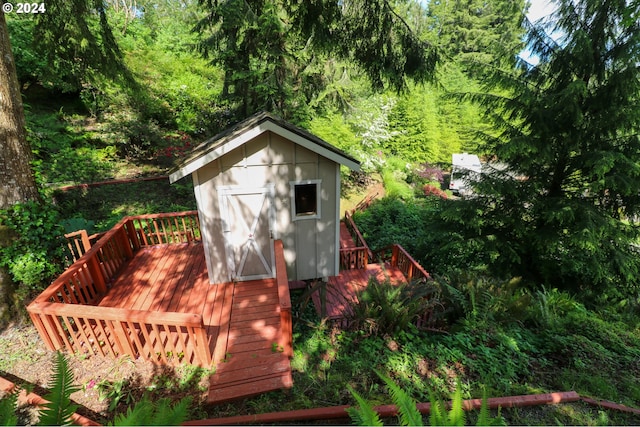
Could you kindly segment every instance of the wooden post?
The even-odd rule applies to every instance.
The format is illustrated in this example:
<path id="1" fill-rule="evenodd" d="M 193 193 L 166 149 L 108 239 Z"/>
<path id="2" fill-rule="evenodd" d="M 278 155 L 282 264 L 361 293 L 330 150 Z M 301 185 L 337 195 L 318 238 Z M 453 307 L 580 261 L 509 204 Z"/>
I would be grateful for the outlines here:
<path id="1" fill-rule="evenodd" d="M 128 238 L 131 242 L 133 247 L 133 250 L 136 251 L 141 248 L 141 243 L 138 234 L 137 234 L 134 222 L 130 219 L 128 219 L 124 225 L 128 236 Z"/>
<path id="2" fill-rule="evenodd" d="M 398 263 L 398 259 L 399 251 L 398 246 L 394 244 L 392 247 L 392 251 L 391 266 L 393 267 L 397 267 Z"/>
<path id="3" fill-rule="evenodd" d="M 133 350 L 127 333 L 122 323 L 127 320 L 123 319 L 122 321 L 116 321 L 110 322 L 110 325 L 114 327 L 114 336 L 116 339 L 122 352 L 130 355 L 134 360 L 137 356 Z M 132 333 L 136 333 L 133 330 Z"/>
<path id="4" fill-rule="evenodd" d="M 127 231 L 124 226 L 120 229 L 120 231 L 119 235 L 121 236 L 120 240 L 123 247 L 124 252 L 128 259 L 132 259 L 134 254 L 133 253 Z"/>
<path id="5" fill-rule="evenodd" d="M 292 327 L 292 317 L 290 308 L 286 309 L 281 307 L 281 334 L 279 346 L 283 349 L 283 353 L 289 358 L 293 358 L 293 352 L 292 333 L 291 335 Z"/>
<path id="6" fill-rule="evenodd" d="M 29 311 L 29 315 L 33 323 L 38 331 L 46 346 L 50 350 L 54 350 L 58 348 L 62 347 L 62 343 L 57 340 L 55 344 L 50 329 L 46 327 L 42 321 L 41 314 L 34 314 Z"/>
<path id="7" fill-rule="evenodd" d="M 205 331 L 204 323 L 201 322 L 201 326 L 194 329 L 196 339 L 195 346 L 195 350 L 198 358 L 200 362 L 198 364 L 204 367 L 210 367 L 212 360 L 212 356 L 209 350 L 209 346 L 207 338 Z M 186 357 L 186 350 L 185 355 Z"/>
<path id="8" fill-rule="evenodd" d="M 90 250 L 91 246 L 88 235 L 86 230 L 82 229 L 84 230 L 80 230 L 80 235 L 84 250 L 84 253 L 88 252 Z"/>
<path id="9" fill-rule="evenodd" d="M 106 283 L 101 269 L 98 260 L 97 253 L 96 251 L 89 259 L 87 263 L 88 268 L 94 283 L 94 285 L 98 293 L 105 294 L 107 291 Z"/>

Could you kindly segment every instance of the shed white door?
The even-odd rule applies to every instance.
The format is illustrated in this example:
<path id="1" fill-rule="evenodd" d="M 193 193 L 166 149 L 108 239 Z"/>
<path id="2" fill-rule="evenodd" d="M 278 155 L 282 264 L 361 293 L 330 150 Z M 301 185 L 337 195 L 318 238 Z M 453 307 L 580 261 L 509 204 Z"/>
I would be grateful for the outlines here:
<path id="1" fill-rule="evenodd" d="M 225 242 L 227 264 L 232 280 L 243 281 L 275 277 L 274 237 L 274 230 L 275 216 L 273 198 L 274 188 L 272 184 L 270 187 L 252 188 L 223 187 L 219 189 L 222 221 L 222 226 Z"/>

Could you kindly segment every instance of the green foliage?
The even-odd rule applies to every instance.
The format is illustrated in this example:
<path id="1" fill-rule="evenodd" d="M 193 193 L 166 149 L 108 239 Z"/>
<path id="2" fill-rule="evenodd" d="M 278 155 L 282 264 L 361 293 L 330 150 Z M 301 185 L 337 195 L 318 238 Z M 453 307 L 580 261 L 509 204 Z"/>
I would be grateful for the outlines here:
<path id="1" fill-rule="evenodd" d="M 18 403 L 18 399 L 19 389 L 17 388 L 10 393 L 4 393 L 2 397 L 0 397 L 0 425 L 5 426 L 15 426 L 18 422 L 18 418 L 16 414 L 17 407 Z"/>
<path id="2" fill-rule="evenodd" d="M 384 425 L 378 414 L 369 402 L 356 392 L 352 387 L 348 386 L 348 391 L 352 394 L 358 405 L 357 407 L 350 407 L 346 410 L 352 420 L 353 424 L 361 426 L 380 426 Z"/>
<path id="3" fill-rule="evenodd" d="M 364 71 L 373 86 L 381 90 L 388 81 L 398 90 L 405 88 L 407 76 L 421 81 L 433 79 L 438 58 L 437 52 L 419 37 L 387 2 L 358 1 L 343 8 L 332 2 L 322 0 L 313 2 L 293 0 L 249 1 L 230 0 L 221 2 L 201 0 L 200 4 L 206 7 L 207 15 L 195 26 L 202 38 L 199 45 L 203 54 L 226 71 L 222 97 L 239 119 L 263 109 L 272 111 L 295 123 L 307 123 L 310 117 L 310 106 L 332 98 L 342 104 L 347 97 L 342 90 L 335 90 L 335 81 L 345 81 L 335 70 L 336 58 L 347 60 L 350 69 L 355 64 Z"/>
<path id="4" fill-rule="evenodd" d="M 451 407 L 448 411 L 444 402 L 436 398 L 433 393 L 430 393 L 430 426 L 466 426 L 466 414 L 463 407 L 462 388 L 457 384 L 451 403 Z M 376 371 L 376 373 L 386 385 L 392 400 L 398 411 L 399 426 L 420 426 L 425 425 L 421 414 L 418 410 L 416 401 L 402 388 L 390 378 Z M 370 403 L 352 389 L 349 389 L 359 406 L 355 407 L 350 407 L 347 411 L 355 425 L 384 425 Z M 485 392 L 476 425 L 506 425 L 499 413 L 497 417 L 490 417 L 487 401 Z"/>
<path id="5" fill-rule="evenodd" d="M 439 95 L 434 88 L 427 86 L 416 86 L 402 96 L 394 107 L 390 115 L 391 126 L 394 131 L 394 137 L 385 143 L 385 152 L 409 162 L 417 163 L 427 161 L 436 162 L 449 161 L 452 152 L 457 152 L 459 147 L 442 144 L 441 127 L 445 127 L 449 124 L 440 122 L 441 118 L 437 106 L 439 99 Z"/>
<path id="6" fill-rule="evenodd" d="M 369 334 L 381 336 L 388 335 L 394 336 L 400 332 L 409 330 L 418 319 L 432 312 L 438 304 L 436 290 L 430 283 L 413 282 L 409 283 L 393 284 L 388 280 L 379 283 L 375 278 L 371 278 L 365 288 L 357 294 L 357 302 L 352 304 L 348 319 L 350 329 L 364 331 Z"/>
<path id="7" fill-rule="evenodd" d="M 70 395 L 80 389 L 72 383 L 74 383 L 74 377 L 72 372 L 65 357 L 62 353 L 57 352 L 54 364 L 54 372 L 48 386 L 50 392 L 43 397 L 50 402 L 44 405 L 39 414 L 39 425 L 70 425 L 72 421 L 71 417 L 76 410 L 78 406 L 71 403 Z"/>
<path id="8" fill-rule="evenodd" d="M 543 24 L 531 26 L 527 41 L 533 53 L 541 59 L 537 65 L 523 64 L 514 72 L 508 69 L 497 69 L 490 75 L 493 92 L 471 97 L 481 103 L 494 124 L 494 132 L 483 136 L 483 151 L 492 153 L 498 161 L 508 165 L 505 173 L 484 174 L 475 191 L 483 196 L 454 205 L 443 216 L 446 228 L 460 235 L 462 240 L 478 244 L 481 251 L 492 256 L 487 263 L 494 275 L 522 275 L 528 282 L 577 292 L 594 299 L 603 293 L 619 298 L 635 294 L 640 270 L 640 260 L 636 247 L 640 230 L 630 220 L 640 212 L 640 197 L 636 183 L 640 175 L 637 131 L 640 121 L 637 98 L 640 88 L 638 73 L 640 30 L 629 16 L 638 16 L 640 6 L 636 3 L 621 2 L 614 4 L 599 0 L 586 0 L 582 2 L 561 1 L 548 27 L 563 35 L 561 43 L 546 34 Z"/>
<path id="9" fill-rule="evenodd" d="M 376 200 L 365 212 L 358 212 L 354 215 L 354 219 L 368 244 L 374 251 L 395 243 L 399 244 L 405 249 L 430 273 L 443 274 L 462 266 L 477 267 L 486 255 L 478 252 L 478 246 L 471 242 L 465 241 L 449 229 L 441 227 L 441 216 L 443 209 L 451 202 L 434 197 L 424 198 L 408 198 L 403 201 L 396 197 L 386 197 Z"/>
<path id="10" fill-rule="evenodd" d="M 48 66 L 39 70 L 42 74 L 38 79 L 48 87 L 53 87 L 64 92 L 76 92 L 81 90 L 84 84 L 92 82 L 96 73 L 118 79 L 125 73 L 120 52 L 107 19 L 105 6 L 100 2 L 93 0 L 77 0 L 69 2 L 54 2 L 47 5 L 47 13 L 37 14 L 34 35 L 33 48 Z"/>
<path id="11" fill-rule="evenodd" d="M 148 395 L 127 410 L 126 414 L 121 414 L 116 417 L 113 425 L 119 426 L 168 425 L 180 425 L 186 421 L 189 414 L 190 398 L 184 398 L 172 405 L 170 399 L 164 398 L 152 401 Z"/>
<path id="12" fill-rule="evenodd" d="M 522 38 L 524 34 L 521 24 L 527 4 L 524 0 L 505 2 L 498 0 L 469 0 L 462 2 L 430 2 L 428 7 L 429 17 L 429 23 L 432 31 L 429 35 L 442 50 L 445 56 L 456 61 L 469 63 L 473 61 L 490 64 L 505 60 L 508 64 L 513 64 L 514 59 L 522 50 Z"/>
<path id="13" fill-rule="evenodd" d="M 0 222 L 15 231 L 17 237 L 10 246 L 0 249 L 0 264 L 7 268 L 16 283 L 20 284 L 18 291 L 20 301 L 35 292 L 43 289 L 61 270 L 65 256 L 64 230 L 60 224 L 57 209 L 51 205 L 41 204 L 35 202 L 14 205 L 8 210 L 1 213 Z"/>
<path id="14" fill-rule="evenodd" d="M 303 40 L 308 41 L 314 49 L 351 60 L 362 69 L 375 88 L 381 88 L 388 84 L 398 91 L 405 88 L 407 77 L 419 82 L 434 80 L 434 72 L 440 57 L 434 46 L 425 40 L 417 29 L 412 25 L 415 21 L 410 19 L 419 16 L 424 10 L 412 1 L 414 8 L 405 8 L 406 18 L 401 15 L 402 8 L 406 3 L 391 3 L 380 0 L 360 0 L 344 5 L 331 1 L 324 0 L 304 1 L 300 0 L 290 0 L 285 2 L 285 7 L 291 19 L 293 32 Z"/>
<path id="15" fill-rule="evenodd" d="M 392 400 L 398 408 L 400 424 L 404 426 L 416 426 L 423 425 L 422 415 L 420 413 L 417 409 L 415 400 L 404 390 L 388 377 L 382 375 L 378 372 L 376 372 L 382 379 L 386 385 Z"/>
<path id="16" fill-rule="evenodd" d="M 529 314 L 532 298 L 528 291 L 521 289 L 521 279 L 500 280 L 481 274 L 459 270 L 446 275 L 437 277 L 436 282 L 440 286 L 442 302 L 447 308 L 447 318 L 449 324 L 464 323 L 468 329 L 476 329 L 480 330 L 492 327 L 498 324 L 508 323 L 516 321 L 525 321 L 532 317 L 538 318 Z"/>

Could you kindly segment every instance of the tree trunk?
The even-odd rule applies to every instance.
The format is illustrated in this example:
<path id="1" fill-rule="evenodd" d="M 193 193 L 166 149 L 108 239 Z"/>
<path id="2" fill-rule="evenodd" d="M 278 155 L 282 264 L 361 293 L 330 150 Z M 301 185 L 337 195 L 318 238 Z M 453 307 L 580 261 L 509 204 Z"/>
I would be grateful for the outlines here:
<path id="1" fill-rule="evenodd" d="M 5 209 L 17 203 L 39 199 L 39 195 L 31 167 L 32 153 L 26 137 L 25 119 L 21 96 L 4 13 L 0 9 L 0 209 Z"/>
<path id="2" fill-rule="evenodd" d="M 8 208 L 17 203 L 33 200 L 39 200 L 39 194 L 31 167 L 32 153 L 26 137 L 26 130 L 24 113 L 14 60 L 9 39 L 8 30 L 4 14 L 0 7 L 0 210 Z M 13 288 L 9 274 L 0 266 L 0 328 L 10 315 L 9 307 Z M 0 226 L 0 247 L 5 247 L 11 244 L 11 234 L 7 227 Z"/>

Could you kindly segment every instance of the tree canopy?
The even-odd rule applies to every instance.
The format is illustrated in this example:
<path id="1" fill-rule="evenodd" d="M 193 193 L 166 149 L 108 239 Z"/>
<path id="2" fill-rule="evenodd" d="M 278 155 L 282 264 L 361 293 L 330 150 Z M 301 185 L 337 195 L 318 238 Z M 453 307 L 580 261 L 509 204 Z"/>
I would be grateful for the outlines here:
<path id="1" fill-rule="evenodd" d="M 405 89 L 407 78 L 423 81 L 433 80 L 439 56 L 435 48 L 412 29 L 398 13 L 393 2 L 385 0 L 353 0 L 342 2 L 323 0 L 306 1 L 286 0 L 200 0 L 208 12 L 195 28 L 203 35 L 200 47 L 202 52 L 226 71 L 223 95 L 242 118 L 262 108 L 274 111 L 291 120 L 301 122 L 308 120 L 307 106 L 330 84 L 331 76 L 326 74 L 325 69 L 337 60 L 348 60 L 364 72 L 373 87 L 381 90 L 387 83 L 397 90 Z"/>
<path id="2" fill-rule="evenodd" d="M 471 95 L 483 104 L 498 133 L 485 134 L 484 149 L 495 156 L 496 168 L 477 183 L 477 196 L 451 208 L 449 219 L 463 228 L 463 238 L 482 243 L 484 253 L 495 271 L 524 276 L 539 284 L 548 284 L 592 292 L 622 286 L 632 288 L 637 287 L 640 262 L 637 245 L 638 227 L 634 222 L 640 212 L 640 98 L 640 22 L 640 3 L 611 0 L 560 0 L 553 19 L 531 25 L 527 41 L 531 51 L 540 58 L 537 66 L 520 61 L 515 72 L 502 69 L 491 72 L 493 88 L 500 88 L 499 92 Z"/>

